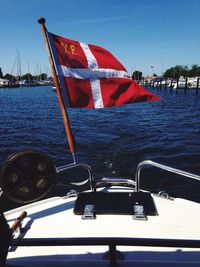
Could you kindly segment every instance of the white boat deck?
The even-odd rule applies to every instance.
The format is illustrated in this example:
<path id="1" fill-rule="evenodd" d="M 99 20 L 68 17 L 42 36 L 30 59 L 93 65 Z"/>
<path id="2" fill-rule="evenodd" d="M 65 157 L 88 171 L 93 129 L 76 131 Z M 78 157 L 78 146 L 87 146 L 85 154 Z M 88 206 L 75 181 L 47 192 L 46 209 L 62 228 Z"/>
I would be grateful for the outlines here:
<path id="1" fill-rule="evenodd" d="M 67 198 L 63 197 L 57 197 L 31 204 L 5 213 L 6 217 L 10 225 L 18 217 L 21 211 L 25 210 L 28 214 L 23 223 L 25 230 L 23 234 L 23 239 L 30 238 L 143 238 L 176 239 L 187 239 L 200 240 L 200 234 L 199 228 L 200 222 L 200 204 L 181 199 L 170 200 L 156 196 L 153 196 L 157 211 L 159 216 L 148 216 L 148 221 L 134 220 L 132 215 L 97 215 L 96 219 L 91 219 L 83 220 L 80 215 L 74 215 L 73 210 L 76 197 Z M 86 261 L 84 266 L 90 266 L 86 262 L 92 263 L 94 261 L 96 266 L 107 266 L 108 261 L 102 260 L 104 253 L 108 250 L 108 246 L 68 246 L 30 247 L 23 247 L 11 248 L 8 257 L 8 262 L 13 263 L 26 264 L 26 266 L 47 266 L 45 261 L 49 261 L 48 266 L 72 266 L 80 261 Z M 130 261 L 136 264 L 148 263 L 148 266 L 155 266 L 160 263 L 164 264 L 182 262 L 183 265 L 173 265 L 176 266 L 200 266 L 200 250 L 191 248 L 166 248 L 149 247 L 117 246 L 117 250 L 123 253 L 124 260 L 119 261 L 122 266 Z M 27 259 L 31 257 L 31 264 Z M 136 266 L 147 266 L 145 265 L 133 265 Z M 14 260 L 18 257 L 18 261 Z M 191 265 L 184 265 L 187 263 Z"/>

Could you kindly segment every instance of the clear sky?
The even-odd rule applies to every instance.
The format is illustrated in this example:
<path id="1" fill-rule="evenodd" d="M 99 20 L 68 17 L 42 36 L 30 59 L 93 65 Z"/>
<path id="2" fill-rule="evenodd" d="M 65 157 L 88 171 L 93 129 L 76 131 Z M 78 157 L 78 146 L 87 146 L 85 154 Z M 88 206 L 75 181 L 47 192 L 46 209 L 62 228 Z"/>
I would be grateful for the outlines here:
<path id="1" fill-rule="evenodd" d="M 1 34 L 0 43 L 0 66 L 4 74 L 11 73 L 16 56 L 16 51 L 19 50 L 23 75 L 29 71 L 34 75 L 39 74 L 39 71 L 46 72 L 50 75 L 50 71 L 49 64 L 40 26 L 37 22 L 38 17 L 46 17 L 46 26 L 49 31 L 61 36 L 71 39 L 101 46 L 113 53 L 127 69 L 130 74 L 137 69 L 143 72 L 144 75 L 150 75 L 153 70 L 158 76 L 168 68 L 177 65 L 185 65 L 200 64 L 200 0 L 107 0 L 0 0 L 0 29 Z"/>

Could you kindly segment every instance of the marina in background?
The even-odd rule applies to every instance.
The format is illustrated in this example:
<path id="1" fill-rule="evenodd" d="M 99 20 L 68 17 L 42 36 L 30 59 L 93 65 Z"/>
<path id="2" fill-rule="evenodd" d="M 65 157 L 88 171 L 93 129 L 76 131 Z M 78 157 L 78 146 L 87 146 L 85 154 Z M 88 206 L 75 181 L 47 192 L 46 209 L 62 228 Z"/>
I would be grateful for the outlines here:
<path id="1" fill-rule="evenodd" d="M 175 79 L 165 79 L 162 77 L 149 77 L 146 79 L 136 81 L 141 85 L 152 88 L 163 89 L 161 88 L 168 89 L 172 89 L 176 90 L 181 89 L 188 90 L 193 89 L 197 89 L 197 93 L 199 88 L 200 90 L 200 78 L 198 77 L 185 77 L 187 78 L 182 77 Z M 0 88 L 15 88 L 24 87 L 45 86 L 49 86 L 49 85 L 53 86 L 53 82 L 52 77 L 47 78 L 49 79 L 39 79 L 33 80 L 30 82 L 26 80 L 16 79 L 16 80 L 12 82 L 12 81 L 6 79 L 0 78 Z"/>
<path id="2" fill-rule="evenodd" d="M 181 76 L 180 78 L 173 79 L 171 78 L 165 79 L 162 77 L 152 77 L 149 79 L 143 80 L 138 82 L 141 84 L 141 85 L 150 87 L 151 88 L 156 88 L 163 89 L 161 88 L 168 89 L 166 88 L 171 89 L 177 90 L 180 89 L 188 90 L 193 89 L 200 89 L 200 78 L 198 77 L 185 77 L 185 78 Z"/>

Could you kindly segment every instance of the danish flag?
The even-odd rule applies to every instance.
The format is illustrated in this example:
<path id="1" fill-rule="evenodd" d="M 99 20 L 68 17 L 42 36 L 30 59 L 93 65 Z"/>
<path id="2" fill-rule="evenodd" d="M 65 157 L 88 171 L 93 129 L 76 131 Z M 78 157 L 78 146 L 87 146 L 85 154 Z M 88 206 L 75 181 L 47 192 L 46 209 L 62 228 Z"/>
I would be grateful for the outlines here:
<path id="1" fill-rule="evenodd" d="M 61 88 L 64 102 L 66 107 L 102 108 L 121 105 L 136 102 L 154 100 L 160 100 L 160 97 L 148 91 L 131 79 L 126 69 L 110 52 L 101 47 L 93 45 L 89 45 L 84 43 L 75 41 L 58 36 L 49 32 L 47 32 L 49 42 Z"/>

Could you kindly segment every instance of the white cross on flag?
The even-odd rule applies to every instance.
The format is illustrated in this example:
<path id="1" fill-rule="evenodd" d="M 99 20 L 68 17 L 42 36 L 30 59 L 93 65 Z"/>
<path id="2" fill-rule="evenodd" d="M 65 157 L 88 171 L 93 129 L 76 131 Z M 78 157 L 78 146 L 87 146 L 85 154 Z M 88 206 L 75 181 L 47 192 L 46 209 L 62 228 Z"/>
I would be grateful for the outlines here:
<path id="1" fill-rule="evenodd" d="M 102 108 L 106 107 L 117 106 L 134 102 L 154 100 L 160 100 L 160 97 L 148 91 L 131 79 L 124 66 L 108 51 L 101 47 L 93 45 L 88 45 L 84 43 L 71 40 L 61 37 L 51 33 L 47 32 L 48 37 L 58 77 L 60 82 L 62 93 L 66 107 Z"/>

